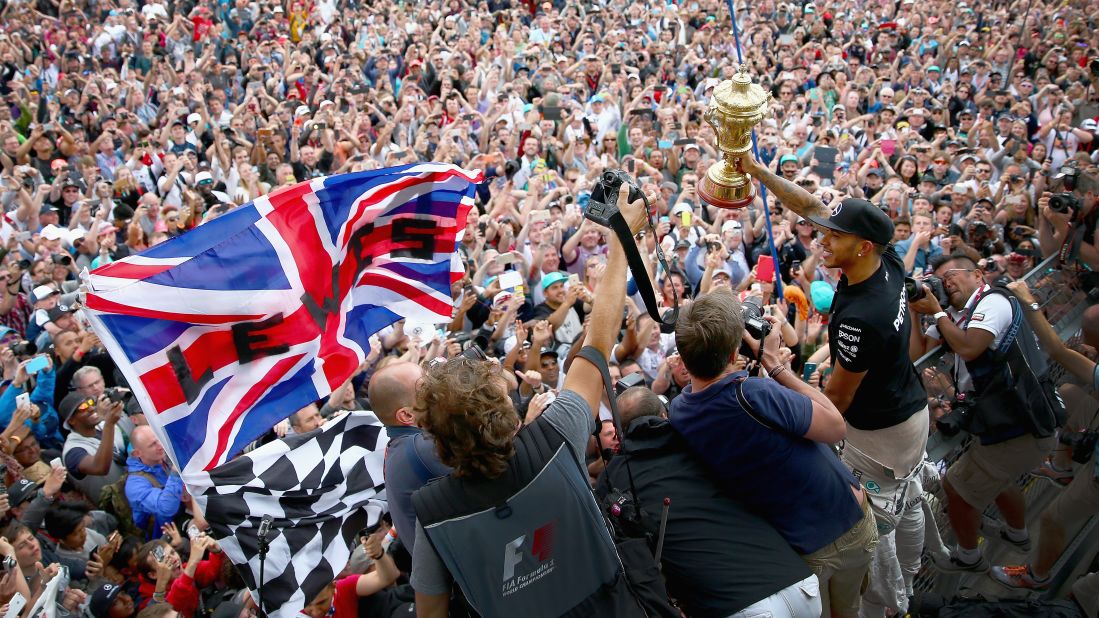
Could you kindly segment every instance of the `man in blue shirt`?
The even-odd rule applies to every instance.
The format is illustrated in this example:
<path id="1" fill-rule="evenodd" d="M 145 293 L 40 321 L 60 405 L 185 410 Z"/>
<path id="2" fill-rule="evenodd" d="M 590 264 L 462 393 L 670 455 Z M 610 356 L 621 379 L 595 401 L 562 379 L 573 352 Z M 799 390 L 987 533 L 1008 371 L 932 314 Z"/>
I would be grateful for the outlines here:
<path id="1" fill-rule="evenodd" d="M 149 534 L 145 540 L 160 538 L 163 525 L 171 522 L 180 509 L 183 487 L 180 476 L 170 469 L 163 446 L 149 426 L 137 426 L 131 435 L 132 453 L 127 462 L 129 474 L 126 481 L 125 493 L 131 508 L 134 524 Z"/>
<path id="2" fill-rule="evenodd" d="M 825 615 L 857 617 L 861 592 L 877 537 L 877 529 L 861 485 L 827 445 L 842 440 L 846 432 L 845 420 L 824 394 L 808 386 L 778 359 L 778 336 L 767 337 L 761 359 L 772 380 L 751 378 L 732 369 L 745 331 L 741 305 L 728 290 L 717 290 L 698 299 L 684 309 L 676 326 L 676 343 L 692 382 L 674 402 L 669 419 L 691 448 L 710 467 L 728 494 L 768 520 L 819 577 Z"/>
<path id="3" fill-rule="evenodd" d="M 439 460 L 433 440 L 425 436 L 420 428 L 416 426 L 412 411 L 415 400 L 416 386 L 422 375 L 422 368 L 415 363 L 403 362 L 390 365 L 375 373 L 370 381 L 368 394 L 374 413 L 385 426 L 390 439 L 386 453 L 384 471 L 387 498 L 391 516 L 399 538 L 410 554 L 414 549 L 416 520 L 410 496 L 432 479 L 448 475 L 453 470 Z"/>
<path id="4" fill-rule="evenodd" d="M 895 243 L 894 248 L 896 253 L 902 258 L 907 274 L 922 275 L 930 264 L 932 260 L 942 254 L 942 250 L 938 243 L 938 238 L 935 234 L 935 230 L 930 213 L 918 213 L 913 215 L 911 222 L 911 235 L 906 239 Z"/>

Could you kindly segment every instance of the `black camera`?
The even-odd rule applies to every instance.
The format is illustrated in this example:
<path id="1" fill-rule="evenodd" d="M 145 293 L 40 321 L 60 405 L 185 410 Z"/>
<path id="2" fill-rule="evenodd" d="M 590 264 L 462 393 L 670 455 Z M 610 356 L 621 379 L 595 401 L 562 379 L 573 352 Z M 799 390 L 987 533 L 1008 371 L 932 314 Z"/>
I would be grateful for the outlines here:
<path id="1" fill-rule="evenodd" d="M 610 523 L 617 531 L 619 538 L 649 538 L 648 529 L 645 524 L 646 514 L 642 508 L 638 505 L 628 493 L 615 489 L 609 493 L 603 498 L 602 505 Z"/>
<path id="2" fill-rule="evenodd" d="M 1094 454 L 1097 442 L 1099 442 L 1099 432 L 1095 431 L 1081 431 L 1069 432 L 1061 431 L 1058 437 L 1059 442 L 1064 445 L 1072 451 L 1072 460 L 1079 464 L 1084 464 L 1088 463 Z"/>
<path id="3" fill-rule="evenodd" d="M 706 243 L 707 247 L 707 251 L 711 253 L 718 253 L 722 250 L 723 246 L 720 242 L 709 241 Z"/>
<path id="4" fill-rule="evenodd" d="M 1069 161 L 1059 168 L 1057 174 L 1053 177 L 1054 182 L 1060 181 L 1063 191 L 1068 192 L 1075 191 L 1079 175 L 1079 171 L 1076 166 L 1075 161 Z"/>
<path id="5" fill-rule="evenodd" d="M 945 436 L 949 438 L 957 435 L 962 431 L 968 429 L 972 420 L 972 402 L 965 393 L 959 393 L 955 398 L 951 405 L 951 410 L 935 421 L 938 431 Z"/>
<path id="6" fill-rule="evenodd" d="M 126 402 L 133 396 L 132 392 L 127 389 L 116 387 L 105 389 L 104 394 L 107 399 L 113 403 Z"/>
<path id="7" fill-rule="evenodd" d="M 761 343 L 770 332 L 772 324 L 763 318 L 762 303 L 761 299 L 753 296 L 745 299 L 742 304 L 742 316 L 745 326 L 745 332 Z"/>
<path id="8" fill-rule="evenodd" d="M 615 384 L 615 392 L 616 396 L 620 396 L 627 390 L 636 386 L 645 386 L 646 384 L 643 372 L 637 372 L 621 377 Z"/>
<path id="9" fill-rule="evenodd" d="M 65 254 L 54 254 L 51 258 L 53 264 L 58 265 L 68 266 L 72 264 L 72 259 L 69 255 Z"/>
<path id="10" fill-rule="evenodd" d="M 505 176 L 507 180 L 511 180 L 514 176 L 519 170 L 521 166 L 519 160 L 506 160 L 504 168 Z"/>
<path id="11" fill-rule="evenodd" d="M 1051 210 L 1064 214 L 1075 214 L 1081 210 L 1082 206 L 1082 202 L 1077 196 L 1072 193 L 1066 192 L 1061 192 L 1050 197 L 1049 204 Z"/>
<path id="12" fill-rule="evenodd" d="M 6 573 L 14 570 L 17 565 L 16 561 L 13 557 L 9 556 L 0 557 L 0 573 Z"/>
<path id="13" fill-rule="evenodd" d="M 629 175 L 621 171 L 604 171 L 599 182 L 593 187 L 585 216 L 595 222 L 610 228 L 610 219 L 619 210 L 617 204 L 620 188 L 624 184 L 629 187 L 628 201 L 643 199 L 643 195 L 640 188 Z"/>
<path id="14" fill-rule="evenodd" d="M 949 297 L 945 290 L 944 284 L 942 279 L 934 275 L 930 275 L 919 281 L 907 276 L 904 283 L 906 295 L 910 302 L 918 302 L 926 296 L 926 292 L 922 284 L 926 284 L 931 291 L 933 297 L 936 298 L 941 306 L 945 306 L 949 304 Z"/>
<path id="15" fill-rule="evenodd" d="M 18 341 L 9 345 L 9 348 L 16 357 L 31 356 L 37 354 L 38 350 L 37 346 L 34 342 L 24 341 Z"/>
<path id="16" fill-rule="evenodd" d="M 474 361 L 487 361 L 488 358 L 483 349 L 475 343 L 473 343 L 461 351 L 461 356 Z"/>

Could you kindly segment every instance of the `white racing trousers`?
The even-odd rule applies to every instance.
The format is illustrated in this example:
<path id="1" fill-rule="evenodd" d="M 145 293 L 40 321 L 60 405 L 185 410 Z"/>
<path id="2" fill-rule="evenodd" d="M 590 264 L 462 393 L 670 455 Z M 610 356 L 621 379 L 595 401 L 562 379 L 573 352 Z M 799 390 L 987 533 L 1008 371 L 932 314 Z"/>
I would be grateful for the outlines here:
<path id="1" fill-rule="evenodd" d="M 862 485 L 869 500 L 878 526 L 879 538 L 871 563 L 869 585 L 863 596 L 860 611 L 861 618 L 884 618 L 888 614 L 902 614 L 906 611 L 914 579 L 920 568 L 925 536 L 925 522 L 921 476 L 925 467 L 928 412 L 926 408 L 897 426 L 875 431 L 861 431 L 850 427 L 841 458 Z"/>

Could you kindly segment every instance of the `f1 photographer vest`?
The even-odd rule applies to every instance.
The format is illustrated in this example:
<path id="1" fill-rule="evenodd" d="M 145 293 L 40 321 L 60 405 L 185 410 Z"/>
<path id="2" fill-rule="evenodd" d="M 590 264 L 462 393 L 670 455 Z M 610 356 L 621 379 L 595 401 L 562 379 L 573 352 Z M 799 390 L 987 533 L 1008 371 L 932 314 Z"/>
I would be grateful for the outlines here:
<path id="1" fill-rule="evenodd" d="M 520 431 L 515 440 L 516 453 L 505 472 L 495 479 L 469 479 L 450 476 L 434 480 L 413 494 L 412 503 L 426 536 L 464 594 L 469 605 L 483 617 L 520 616 L 527 618 L 548 618 L 560 616 L 607 616 L 644 615 L 627 588 L 621 563 L 584 471 L 562 435 L 542 417 Z"/>
<path id="2" fill-rule="evenodd" d="M 972 380 L 975 393 L 974 415 L 968 431 L 980 438 L 982 444 L 988 445 L 1006 441 L 1029 433 L 1039 438 L 1051 436 L 1064 421 L 1064 406 L 1049 375 L 1048 364 L 1031 329 L 1024 319 L 1017 299 L 1007 289 L 991 287 L 980 295 L 998 294 L 1006 298 L 1011 306 L 1012 320 L 997 349 L 986 349 L 975 359 L 965 363 Z M 980 297 L 973 303 L 974 311 L 980 301 Z M 968 316 L 963 326 L 968 328 Z"/>

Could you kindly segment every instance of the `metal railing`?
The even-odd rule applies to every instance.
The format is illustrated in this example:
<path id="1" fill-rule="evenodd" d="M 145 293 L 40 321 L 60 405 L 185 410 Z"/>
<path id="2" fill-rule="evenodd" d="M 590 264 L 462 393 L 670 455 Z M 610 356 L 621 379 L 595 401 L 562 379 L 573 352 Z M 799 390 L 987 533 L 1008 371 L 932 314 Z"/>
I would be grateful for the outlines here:
<path id="1" fill-rule="evenodd" d="M 916 361 L 930 399 L 929 406 L 932 423 L 927 448 L 929 459 L 936 463 L 941 475 L 965 452 L 970 442 L 969 436 L 963 433 L 950 437 L 937 433 L 934 420 L 949 410 L 953 387 L 952 375 L 955 356 L 938 346 Z M 1086 296 L 1073 273 L 1056 268 L 1055 255 L 1040 263 L 1024 277 L 1050 322 L 1061 337 L 1070 343 L 1079 330 L 1081 315 L 1087 307 Z M 925 485 L 925 498 L 932 507 L 934 523 L 944 541 L 952 542 L 953 535 L 945 510 L 945 497 L 941 484 Z M 916 593 L 932 591 L 949 594 L 956 592 L 947 588 L 957 587 L 958 577 L 952 577 L 946 583 L 925 557 L 924 563 L 914 583 Z M 1028 506 L 1040 503 L 1044 494 L 1053 487 L 1027 476 L 1019 478 L 1019 484 L 1027 498 Z M 1064 379 L 1064 369 L 1055 364 L 1051 369 L 1059 383 Z M 997 513 L 993 505 L 985 515 L 994 518 Z M 1032 528 L 1037 529 L 1036 522 L 1027 522 Z"/>

